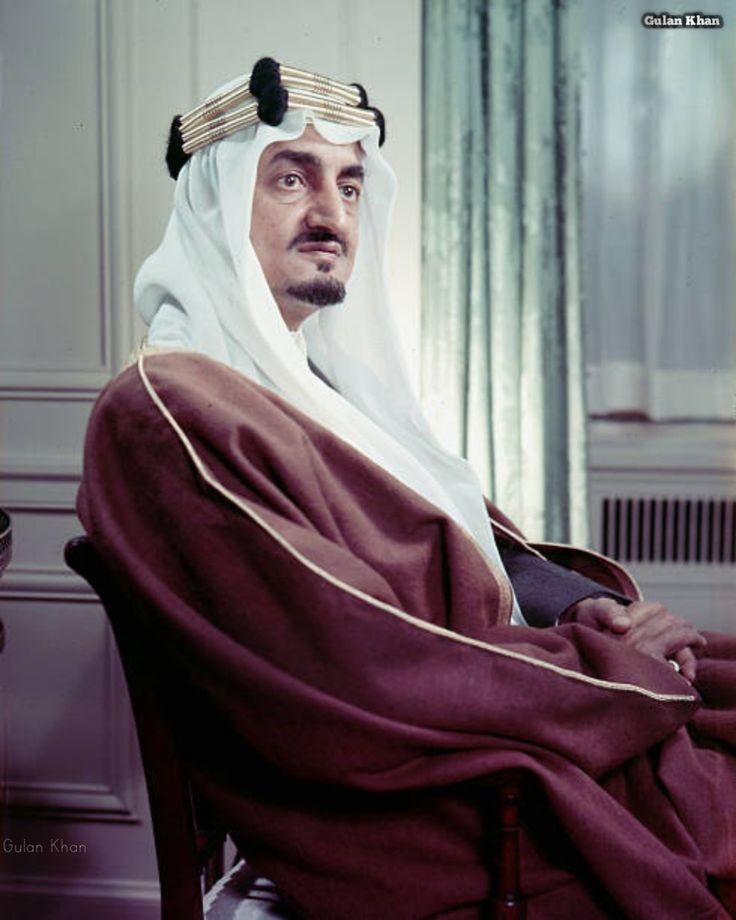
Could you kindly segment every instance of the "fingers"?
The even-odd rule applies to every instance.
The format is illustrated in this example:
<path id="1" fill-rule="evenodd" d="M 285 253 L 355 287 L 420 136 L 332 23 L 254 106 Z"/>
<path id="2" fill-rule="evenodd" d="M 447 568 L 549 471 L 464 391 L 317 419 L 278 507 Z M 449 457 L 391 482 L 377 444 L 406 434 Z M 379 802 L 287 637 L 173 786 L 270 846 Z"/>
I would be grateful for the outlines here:
<path id="1" fill-rule="evenodd" d="M 633 643 L 651 643 L 662 647 L 667 655 L 672 655 L 682 647 L 701 648 L 706 644 L 706 640 L 691 623 L 680 617 L 673 614 L 661 604 L 649 602 L 633 602 L 628 609 L 632 624 L 629 637 Z"/>
<path id="2" fill-rule="evenodd" d="M 588 597 L 577 603 L 570 611 L 571 617 L 574 621 L 600 631 L 609 631 L 619 634 L 626 632 L 633 623 L 627 612 L 627 608 L 612 598 L 598 597 Z"/>
<path id="3" fill-rule="evenodd" d="M 635 601 L 625 608 L 612 598 L 586 598 L 573 607 L 575 621 L 597 630 L 611 633 L 613 637 L 642 652 L 661 661 L 670 660 L 678 664 L 682 676 L 692 683 L 696 676 L 697 662 L 694 651 L 706 645 L 706 639 L 687 621 L 673 614 L 661 604 L 655 602 Z"/>
<path id="4" fill-rule="evenodd" d="M 607 630 L 619 634 L 625 633 L 632 627 L 633 623 L 631 616 L 627 613 L 627 608 L 608 598 L 610 606 L 599 608 L 597 616 L 597 622 L 600 629 Z"/>
<path id="5" fill-rule="evenodd" d="M 679 665 L 681 675 L 691 683 L 695 680 L 697 669 L 697 661 L 691 647 L 686 647 L 681 649 L 673 656 L 673 660 Z"/>
<path id="6" fill-rule="evenodd" d="M 660 604 L 636 602 L 628 608 L 632 621 L 632 627 L 621 640 L 644 653 L 661 660 L 673 659 L 679 666 L 681 674 L 691 682 L 696 678 L 697 662 L 693 650 L 704 646 L 706 641 L 688 621 L 674 615 Z"/>

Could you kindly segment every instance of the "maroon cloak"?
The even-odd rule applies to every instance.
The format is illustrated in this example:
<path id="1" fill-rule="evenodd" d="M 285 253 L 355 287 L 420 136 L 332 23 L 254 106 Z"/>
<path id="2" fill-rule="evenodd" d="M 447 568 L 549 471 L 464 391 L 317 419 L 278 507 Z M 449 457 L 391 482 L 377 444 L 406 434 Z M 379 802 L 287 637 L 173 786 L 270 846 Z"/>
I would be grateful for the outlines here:
<path id="1" fill-rule="evenodd" d="M 550 630 L 509 626 L 510 588 L 458 526 L 433 506 L 286 402 L 223 365 L 191 353 L 148 356 L 115 380 L 101 395 L 89 424 L 79 514 L 100 556 L 141 595 L 172 655 L 189 676 L 180 696 L 202 789 L 224 815 L 248 859 L 292 900 L 303 916 L 323 920 L 409 920 L 430 917 L 476 918 L 489 893 L 484 848 L 484 782 L 500 769 L 523 768 L 534 778 L 521 866 L 529 918 L 712 918 L 729 916 L 713 892 L 736 908 L 736 641 L 711 635 L 694 689 L 668 666 L 575 623 Z M 577 551 L 588 575 L 620 589 L 627 586 L 614 564 Z"/>

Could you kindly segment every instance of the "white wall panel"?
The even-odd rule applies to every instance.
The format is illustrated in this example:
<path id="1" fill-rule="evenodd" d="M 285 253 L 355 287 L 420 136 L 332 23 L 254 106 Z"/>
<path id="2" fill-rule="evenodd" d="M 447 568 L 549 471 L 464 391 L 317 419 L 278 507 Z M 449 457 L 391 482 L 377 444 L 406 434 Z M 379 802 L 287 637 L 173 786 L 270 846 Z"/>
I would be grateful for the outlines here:
<path id="1" fill-rule="evenodd" d="M 242 0 L 209 0 L 195 3 L 197 22 L 196 49 L 198 61 L 196 91 L 198 95 L 208 93 L 225 80 L 249 70 L 258 58 L 266 56 L 338 78 L 346 77 L 347 36 L 351 17 L 356 4 L 342 0 L 314 0 L 306 8 L 292 2 L 251 3 L 245 16 Z"/>
<path id="2" fill-rule="evenodd" d="M 110 3 L 110 32 L 126 39 L 117 43 L 111 55 L 115 63 L 115 134 L 126 142 L 115 146 L 114 160 L 120 181 L 113 184 L 120 235 L 116 240 L 117 288 L 119 299 L 116 312 L 119 318 L 128 317 L 130 342 L 137 343 L 145 331 L 142 322 L 135 319 L 132 301 L 133 280 L 142 261 L 160 242 L 173 201 L 174 183 L 168 176 L 164 160 L 171 118 L 189 104 L 192 80 L 193 6 L 191 0 L 164 0 L 154 3 L 143 0 L 133 0 L 128 4 Z"/>
<path id="3" fill-rule="evenodd" d="M 13 549 L 13 565 L 0 586 L 0 593 L 6 593 L 12 586 L 17 594 L 19 582 L 23 582 L 25 591 L 41 590 L 45 587 L 52 591 L 63 592 L 65 584 L 76 585 L 77 581 L 65 566 L 62 557 L 63 544 L 71 537 L 81 531 L 73 507 L 64 504 L 55 507 L 49 503 L 28 503 L 3 498 L 3 506 L 12 515 L 14 532 Z"/>
<path id="4" fill-rule="evenodd" d="M 10 393 L 4 396 L 0 418 L 0 450 L 2 458 L 2 468 L 37 473 L 46 468 L 55 472 L 64 471 L 79 474 L 81 450 L 86 425 L 93 399 L 92 395 L 83 395 L 76 399 L 73 394 L 60 390 L 50 394 L 37 394 L 34 399 L 25 395 L 20 398 Z M 106 374 L 99 386 L 108 378 Z"/>
<path id="5" fill-rule="evenodd" d="M 11 792 L 18 788 L 81 791 L 109 792 L 109 767 L 107 745 L 99 743 L 107 734 L 106 723 L 110 706 L 109 655 L 106 623 L 99 610 L 88 605 L 37 601 L 29 603 L 17 599 L 3 603 L 3 619 L 8 634 L 6 679 L 13 689 L 6 706 L 6 730 L 14 742 L 14 756 L 8 767 L 6 778 Z"/>
<path id="6" fill-rule="evenodd" d="M 50 3 L 40 0 L 19 3 L 5 2 L 2 7 L 3 34 L 23 36 L 22 40 L 3 42 L 3 154 L 0 164 L 0 271 L 2 282 L 2 311 L 0 315 L 0 363 L 5 370 L 49 369 L 54 370 L 103 368 L 106 363 L 100 176 L 100 92 L 97 5 L 83 0 Z"/>

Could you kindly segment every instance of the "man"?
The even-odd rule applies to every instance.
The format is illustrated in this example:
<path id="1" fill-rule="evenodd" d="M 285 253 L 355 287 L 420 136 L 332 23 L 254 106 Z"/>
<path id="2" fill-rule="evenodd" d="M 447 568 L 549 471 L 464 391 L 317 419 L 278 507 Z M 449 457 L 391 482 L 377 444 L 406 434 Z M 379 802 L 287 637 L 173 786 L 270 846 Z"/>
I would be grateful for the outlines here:
<path id="1" fill-rule="evenodd" d="M 483 852 L 483 783 L 498 770 L 521 766 L 536 777 L 546 810 L 530 815 L 523 870 L 530 917 L 727 917 L 712 889 L 735 911 L 736 802 L 736 668 L 733 641 L 704 637 L 660 607 L 639 600 L 630 578 L 615 564 L 579 550 L 547 549 L 583 573 L 574 574 L 529 546 L 497 509 L 485 506 L 473 470 L 434 441 L 410 390 L 393 329 L 382 264 L 394 179 L 378 150 L 380 128 L 362 93 L 269 62 L 175 123 L 169 161 L 178 176 L 174 211 L 161 246 L 141 269 L 135 299 L 150 324 L 150 349 L 103 393 L 90 422 L 78 511 L 99 552 L 142 598 L 187 679 L 181 690 L 201 789 L 222 814 L 249 861 L 277 884 L 303 915 L 322 918 L 478 917 L 490 892 Z"/>

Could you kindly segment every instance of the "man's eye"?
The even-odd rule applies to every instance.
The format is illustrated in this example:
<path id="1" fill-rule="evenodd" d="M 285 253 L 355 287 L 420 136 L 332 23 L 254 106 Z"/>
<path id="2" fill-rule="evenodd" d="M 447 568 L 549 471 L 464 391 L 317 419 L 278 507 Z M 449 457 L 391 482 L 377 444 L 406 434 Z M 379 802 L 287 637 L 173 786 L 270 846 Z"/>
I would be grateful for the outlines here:
<path id="1" fill-rule="evenodd" d="M 342 185 L 341 188 L 342 196 L 349 200 L 356 200 L 360 197 L 361 193 L 361 187 L 354 185 Z"/>
<path id="2" fill-rule="evenodd" d="M 298 174 L 292 173 L 279 177 L 278 181 L 278 185 L 283 188 L 291 190 L 299 188 L 304 184 L 302 179 Z"/>

